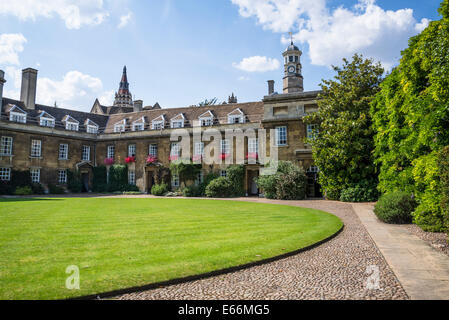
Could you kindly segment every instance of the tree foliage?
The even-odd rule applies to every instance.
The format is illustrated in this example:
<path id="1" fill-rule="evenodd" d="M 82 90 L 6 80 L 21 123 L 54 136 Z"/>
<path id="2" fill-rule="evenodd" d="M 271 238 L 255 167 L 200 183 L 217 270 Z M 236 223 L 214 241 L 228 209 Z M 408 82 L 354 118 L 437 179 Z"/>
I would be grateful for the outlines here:
<path id="1" fill-rule="evenodd" d="M 207 106 L 216 105 L 218 100 L 215 96 L 214 98 L 209 99 L 205 99 L 205 100 L 199 103 L 198 104 L 199 107 Z"/>
<path id="2" fill-rule="evenodd" d="M 414 214 L 414 222 L 429 231 L 442 231 L 444 227 L 441 205 L 440 175 L 437 164 L 438 154 L 443 147 L 449 144 L 449 9 L 449 0 L 444 0 L 440 8 L 441 20 L 432 22 L 421 34 L 410 39 L 408 48 L 402 52 L 400 64 L 387 78 L 381 86 L 381 90 L 372 105 L 373 127 L 377 133 L 375 137 L 375 162 L 380 166 L 379 183 L 379 190 L 385 193 L 397 190 L 411 192 L 415 195 L 419 205 Z"/>
<path id="3" fill-rule="evenodd" d="M 343 67 L 333 66 L 336 76 L 330 80 L 323 80 L 320 85 L 322 90 L 318 103 L 319 111 L 305 118 L 306 123 L 318 125 L 319 131 L 315 139 L 309 141 L 313 148 L 313 154 L 316 164 L 320 168 L 319 181 L 327 197 L 331 199 L 339 200 L 342 191 L 348 188 L 352 188 L 361 183 L 365 186 L 377 186 L 377 175 L 372 153 L 374 149 L 372 121 L 370 114 L 370 105 L 375 96 L 380 90 L 379 86 L 383 78 L 384 70 L 380 64 L 356 54 L 351 61 L 343 59 Z"/>

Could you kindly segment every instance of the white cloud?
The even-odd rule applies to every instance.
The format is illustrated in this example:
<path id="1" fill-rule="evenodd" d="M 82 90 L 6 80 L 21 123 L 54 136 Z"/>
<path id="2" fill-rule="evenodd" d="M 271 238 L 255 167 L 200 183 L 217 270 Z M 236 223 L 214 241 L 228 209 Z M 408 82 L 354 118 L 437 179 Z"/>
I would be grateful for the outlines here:
<path id="1" fill-rule="evenodd" d="M 231 0 L 234 4 L 238 5 L 240 14 L 244 17 L 256 17 L 259 24 L 274 32 L 285 32 L 296 29 L 295 40 L 308 45 L 311 64 L 327 66 L 340 63 L 343 57 L 348 57 L 357 52 L 381 61 L 388 68 L 397 63 L 401 50 L 407 46 L 408 38 L 414 35 L 427 25 L 428 19 L 423 19 L 419 24 L 414 17 L 412 9 L 403 9 L 395 11 L 385 10 L 378 6 L 374 0 L 359 0 L 356 6 L 349 9 L 341 6 L 333 11 L 326 6 L 326 0 Z M 283 43 L 287 43 L 289 39 L 285 35 L 282 39 Z"/>
<path id="2" fill-rule="evenodd" d="M 100 104 L 108 106 L 112 105 L 114 101 L 115 96 L 115 92 L 114 90 L 110 90 L 103 93 L 98 99 L 100 103 Z"/>
<path id="3" fill-rule="evenodd" d="M 431 20 L 424 18 L 423 18 L 420 23 L 416 24 L 415 29 L 417 32 L 421 32 L 428 27 L 428 26 L 431 21 Z"/>
<path id="4" fill-rule="evenodd" d="M 264 72 L 276 70 L 280 67 L 280 62 L 276 59 L 259 56 L 255 56 L 251 57 L 245 58 L 240 62 L 238 63 L 233 63 L 234 67 L 240 70 L 248 72 Z"/>
<path id="5" fill-rule="evenodd" d="M 24 45 L 27 41 L 25 37 L 21 34 L 0 34 L 0 64 L 6 64 L 19 65 L 19 56 L 18 54 L 24 50 Z"/>
<path id="6" fill-rule="evenodd" d="M 123 28 L 128 25 L 129 22 L 132 16 L 132 13 L 130 12 L 126 15 L 124 15 L 120 17 L 120 22 L 118 26 L 119 29 Z"/>
<path id="7" fill-rule="evenodd" d="M 35 20 L 39 17 L 50 18 L 56 15 L 64 21 L 68 29 L 78 29 L 85 25 L 97 25 L 102 23 L 109 14 L 103 6 L 104 2 L 103 0 L 0 0 L 0 14 L 17 16 L 20 20 Z"/>

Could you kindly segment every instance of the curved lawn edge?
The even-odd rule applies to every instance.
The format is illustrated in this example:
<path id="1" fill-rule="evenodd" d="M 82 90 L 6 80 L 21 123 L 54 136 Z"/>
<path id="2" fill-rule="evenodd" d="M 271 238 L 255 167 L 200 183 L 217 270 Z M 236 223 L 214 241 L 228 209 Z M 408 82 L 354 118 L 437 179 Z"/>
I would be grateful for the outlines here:
<path id="1" fill-rule="evenodd" d="M 100 293 L 65 299 L 62 300 L 88 300 L 112 298 L 118 296 L 126 294 L 134 293 L 172 286 L 200 280 L 204 280 L 213 277 L 232 273 L 258 266 L 267 264 L 293 256 L 294 256 L 303 252 L 311 250 L 337 237 L 344 229 L 345 226 L 342 220 L 342 226 L 333 234 L 328 237 L 308 246 L 280 255 L 265 259 L 236 266 L 199 274 L 153 283 L 141 286 L 137 286 Z M 278 205 L 290 206 L 288 204 L 275 204 Z M 336 216 L 328 212 L 325 213 Z"/>

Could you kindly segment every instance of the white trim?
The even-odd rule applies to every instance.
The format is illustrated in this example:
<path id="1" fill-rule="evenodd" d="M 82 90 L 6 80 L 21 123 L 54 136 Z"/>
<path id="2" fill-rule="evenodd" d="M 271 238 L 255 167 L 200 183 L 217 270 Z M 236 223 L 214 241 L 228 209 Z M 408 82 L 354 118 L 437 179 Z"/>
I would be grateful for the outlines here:
<path id="1" fill-rule="evenodd" d="M 228 124 L 237 124 L 237 123 L 241 124 L 245 123 L 245 115 L 241 109 L 239 108 L 236 109 L 232 111 L 233 112 L 228 113 Z M 236 112 L 237 110 L 239 113 L 239 115 L 232 114 Z M 238 119 L 238 121 L 237 122 L 234 120 Z"/>

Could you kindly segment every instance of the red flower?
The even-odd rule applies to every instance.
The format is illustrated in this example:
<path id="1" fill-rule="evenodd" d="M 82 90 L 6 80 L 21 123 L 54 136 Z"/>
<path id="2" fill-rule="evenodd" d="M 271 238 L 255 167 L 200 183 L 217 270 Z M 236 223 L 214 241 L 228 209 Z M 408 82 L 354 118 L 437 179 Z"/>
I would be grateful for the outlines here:
<path id="1" fill-rule="evenodd" d="M 246 155 L 246 159 L 249 160 L 258 160 L 258 153 L 249 153 Z"/>
<path id="2" fill-rule="evenodd" d="M 157 157 L 150 155 L 149 155 L 146 160 L 147 163 L 150 164 L 156 163 L 158 161 Z"/>
<path id="3" fill-rule="evenodd" d="M 125 162 L 128 164 L 137 162 L 136 161 L 136 157 L 134 156 L 130 156 L 132 157 L 127 157 L 125 160 Z"/>
<path id="4" fill-rule="evenodd" d="M 109 165 L 109 166 L 114 164 L 115 162 L 114 158 L 106 158 L 104 161 L 105 165 Z"/>
<path id="5" fill-rule="evenodd" d="M 201 161 L 203 156 L 201 155 L 194 155 L 192 160 L 194 161 L 192 162 L 199 162 Z"/>
<path id="6" fill-rule="evenodd" d="M 175 155 L 170 155 L 169 157 L 169 161 L 177 161 L 179 158 L 179 156 Z"/>
<path id="7" fill-rule="evenodd" d="M 223 153 L 220 155 L 220 159 L 222 160 L 226 160 L 225 159 L 229 158 L 230 155 L 228 154 Z"/>

